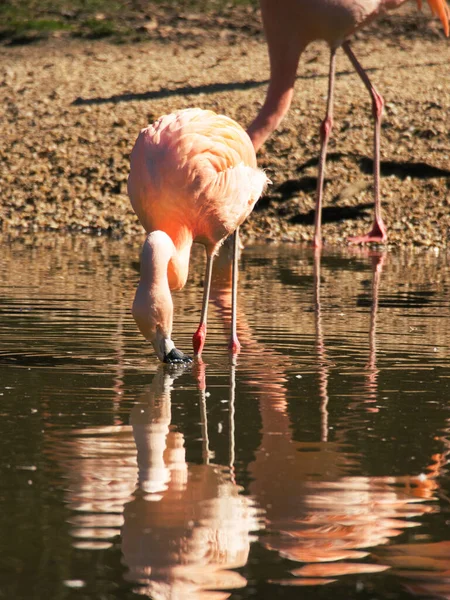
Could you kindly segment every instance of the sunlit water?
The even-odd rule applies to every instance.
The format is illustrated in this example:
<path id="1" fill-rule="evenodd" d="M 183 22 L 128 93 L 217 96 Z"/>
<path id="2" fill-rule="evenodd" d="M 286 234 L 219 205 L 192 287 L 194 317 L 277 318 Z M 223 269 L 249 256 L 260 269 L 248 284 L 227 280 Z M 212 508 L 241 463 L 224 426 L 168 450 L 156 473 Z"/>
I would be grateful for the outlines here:
<path id="1" fill-rule="evenodd" d="M 145 596 L 155 599 L 289 598 L 450 598 L 450 484 L 447 464 L 450 446 L 450 282 L 448 255 L 324 251 L 320 260 L 307 248 L 258 246 L 245 248 L 241 257 L 238 330 L 243 349 L 234 367 L 228 357 L 230 268 L 225 252 L 217 263 L 203 362 L 181 370 L 160 367 L 136 328 L 129 311 L 138 277 L 139 246 L 135 243 L 97 238 L 61 238 L 51 235 L 23 241 L 3 239 L 0 266 L 0 432 L 1 463 L 0 496 L 0 599 L 125 599 Z M 202 290 L 203 254 L 196 250 L 187 288 L 175 296 L 174 342 L 186 352 L 198 322 Z"/>

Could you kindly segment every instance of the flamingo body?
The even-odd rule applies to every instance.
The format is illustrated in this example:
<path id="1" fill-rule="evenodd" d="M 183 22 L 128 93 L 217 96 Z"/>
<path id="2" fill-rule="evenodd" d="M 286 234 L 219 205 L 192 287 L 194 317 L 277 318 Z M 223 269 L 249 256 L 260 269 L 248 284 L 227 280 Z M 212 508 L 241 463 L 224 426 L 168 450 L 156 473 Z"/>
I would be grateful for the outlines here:
<path id="1" fill-rule="evenodd" d="M 182 289 L 187 279 L 191 246 L 194 241 L 201 243 L 206 247 L 209 267 L 215 253 L 225 238 L 234 232 L 250 213 L 268 181 L 265 173 L 257 168 L 254 148 L 245 130 L 230 118 L 200 109 L 186 109 L 165 116 L 141 131 L 132 151 L 128 190 L 132 206 L 148 235 L 143 248 L 141 264 L 141 278 L 133 306 L 133 314 L 141 331 L 153 344 L 160 359 L 164 361 L 174 348 L 171 338 L 172 320 L 172 305 L 170 290 Z M 206 332 L 206 309 L 204 305 L 198 335 L 203 340 L 195 348 L 197 355 L 201 352 Z"/>
<path id="2" fill-rule="evenodd" d="M 354 33 L 378 17 L 394 9 L 398 8 L 409 0 L 286 0 L 280 3 L 273 0 L 260 0 L 264 28 L 269 46 L 269 54 L 275 58 L 282 48 L 293 55 L 300 50 L 299 54 L 313 41 L 321 40 L 327 42 L 331 48 L 338 48 Z M 431 10 L 441 19 L 445 34 L 449 36 L 449 22 L 450 12 L 445 0 L 428 0 Z M 420 8 L 422 0 L 417 0 Z"/>
<path id="3" fill-rule="evenodd" d="M 278 44 L 306 46 L 313 41 L 320 40 L 326 41 L 330 46 L 339 46 L 352 33 L 375 17 L 382 9 L 383 2 L 376 0 L 362 0 L 358 2 L 354 0 L 290 0 L 280 3 L 276 3 L 272 0 L 261 0 L 262 12 L 266 34 L 271 40 L 275 34 L 279 36 Z"/>
<path id="4" fill-rule="evenodd" d="M 258 115 L 248 128 L 248 132 L 257 151 L 277 127 L 288 110 L 291 103 L 299 58 L 307 46 L 315 40 L 322 40 L 328 43 L 331 52 L 328 96 L 326 116 L 321 125 L 321 149 L 319 161 L 319 172 L 316 196 L 316 213 L 314 246 L 321 247 L 321 217 L 325 162 L 327 147 L 333 123 L 333 103 L 336 50 L 342 46 L 370 94 L 372 101 L 372 111 L 375 122 L 374 147 L 374 179 L 375 217 L 372 229 L 367 235 L 354 238 L 350 241 L 361 243 L 373 241 L 384 242 L 387 238 L 387 231 L 381 217 L 381 203 L 379 189 L 380 165 L 380 136 L 383 99 L 373 86 L 349 45 L 348 38 L 356 31 L 387 11 L 397 8 L 408 0 L 284 0 L 280 2 L 273 0 L 260 0 L 262 19 L 267 41 L 270 61 L 270 81 L 265 101 Z M 450 12 L 445 0 L 428 0 L 431 9 L 442 21 L 444 32 L 448 37 Z M 422 1 L 418 0 L 419 9 Z"/>

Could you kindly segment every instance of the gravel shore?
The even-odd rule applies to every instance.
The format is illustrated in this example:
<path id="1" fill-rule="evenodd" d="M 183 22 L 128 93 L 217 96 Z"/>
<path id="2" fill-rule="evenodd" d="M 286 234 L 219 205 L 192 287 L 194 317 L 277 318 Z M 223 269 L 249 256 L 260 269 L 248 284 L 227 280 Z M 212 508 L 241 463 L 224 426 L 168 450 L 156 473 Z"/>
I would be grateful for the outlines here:
<path id="1" fill-rule="evenodd" d="M 268 61 L 256 11 L 248 12 L 249 26 L 235 30 L 220 22 L 208 32 L 195 22 L 183 21 L 183 29 L 157 32 L 150 27 L 148 40 L 117 45 L 103 41 L 78 41 L 61 37 L 22 46 L 0 46 L 0 101 L 3 111 L 0 147 L 2 201 L 0 207 L 0 227 L 9 234 L 46 230 L 100 232 L 119 236 L 143 233 L 130 207 L 126 192 L 130 152 L 139 130 L 164 113 L 191 106 L 214 109 L 238 120 L 244 127 L 249 124 L 263 102 L 268 78 Z M 382 186 L 383 216 L 389 230 L 389 244 L 450 248 L 450 77 L 450 44 L 428 12 L 417 14 L 413 4 L 356 36 L 353 48 L 386 102 L 382 133 Z M 320 119 L 324 113 L 327 84 L 328 50 L 322 43 L 309 46 L 301 60 L 293 105 L 286 119 L 258 156 L 273 183 L 242 230 L 249 240 L 309 241 L 312 237 Z M 345 245 L 347 236 L 363 233 L 371 226 L 373 204 L 371 168 L 373 128 L 369 96 L 342 53 L 338 54 L 335 122 L 326 173 L 323 234 L 327 245 Z"/>

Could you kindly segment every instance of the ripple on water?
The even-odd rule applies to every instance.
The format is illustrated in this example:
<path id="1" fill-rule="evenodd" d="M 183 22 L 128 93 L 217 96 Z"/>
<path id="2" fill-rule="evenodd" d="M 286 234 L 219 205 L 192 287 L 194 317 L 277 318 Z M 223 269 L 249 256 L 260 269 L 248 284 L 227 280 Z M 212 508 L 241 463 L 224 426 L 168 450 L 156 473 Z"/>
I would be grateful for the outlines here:
<path id="1" fill-rule="evenodd" d="M 369 581 L 375 595 L 403 584 L 406 596 L 448 594 L 448 545 L 443 508 L 446 495 L 449 428 L 447 400 L 450 380 L 448 266 L 443 256 L 324 251 L 320 260 L 308 249 L 293 247 L 249 247 L 242 254 L 237 327 L 243 350 L 232 365 L 227 350 L 230 322 L 230 263 L 219 255 L 213 284 L 204 359 L 183 370 L 159 368 L 152 350 L 140 337 L 129 311 L 138 277 L 135 267 L 140 243 L 97 239 L 52 239 L 25 251 L 21 242 L 5 244 L 0 269 L 0 397 L 2 402 L 1 439 L 4 463 L 12 466 L 0 486 L 11 524 L 29 548 L 43 547 L 47 555 L 58 555 L 67 577 L 59 583 L 44 561 L 30 561 L 33 579 L 82 588 L 92 598 L 91 583 L 122 586 L 125 577 L 132 589 L 156 598 L 178 591 L 182 598 L 200 598 L 206 591 L 240 589 L 241 597 L 250 597 L 256 588 L 268 597 L 276 584 L 279 598 L 284 587 L 324 585 L 339 580 L 341 588 L 330 587 L 331 593 L 349 598 L 357 581 Z M 186 352 L 199 319 L 203 255 L 195 250 L 188 288 L 175 295 L 174 340 Z M 13 543 L 6 552 L 23 562 L 23 546 Z M 44 546 L 56 538 L 59 548 Z M 118 566 L 117 551 L 127 572 Z M 94 551 L 96 560 L 82 559 Z"/>

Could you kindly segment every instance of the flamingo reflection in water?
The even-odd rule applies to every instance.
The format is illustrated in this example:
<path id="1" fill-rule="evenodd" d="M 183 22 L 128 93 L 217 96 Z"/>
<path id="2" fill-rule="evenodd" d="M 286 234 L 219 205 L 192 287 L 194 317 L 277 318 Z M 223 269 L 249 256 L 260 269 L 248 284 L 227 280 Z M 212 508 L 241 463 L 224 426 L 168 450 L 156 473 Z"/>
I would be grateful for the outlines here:
<path id="1" fill-rule="evenodd" d="M 257 503 L 265 510 L 267 535 L 261 539 L 262 545 L 287 559 L 306 564 L 291 572 L 295 577 L 273 582 L 285 585 L 311 585 L 326 584 L 343 574 L 376 572 L 388 569 L 389 563 L 357 562 L 369 555 L 368 549 L 384 545 L 410 527 L 415 527 L 419 523 L 408 520 L 434 511 L 433 507 L 424 501 L 433 499 L 436 486 L 434 471 L 425 477 L 372 477 L 351 475 L 359 466 L 360 456 L 350 452 L 345 427 L 337 429 L 334 442 L 329 440 L 328 431 L 329 375 L 333 365 L 327 354 L 323 330 L 320 271 L 321 255 L 317 250 L 314 254 L 314 307 L 321 422 L 318 442 L 299 442 L 294 440 L 292 426 L 288 414 L 287 389 L 288 371 L 292 369 L 287 357 L 263 345 L 255 338 L 242 312 L 238 310 L 238 334 L 244 347 L 253 357 L 251 369 L 244 365 L 239 371 L 241 384 L 246 383 L 258 395 L 262 438 L 254 460 L 249 467 L 251 482 L 249 490 Z M 373 273 L 368 362 L 364 369 L 365 391 L 359 401 L 371 413 L 377 392 L 376 331 L 379 286 L 385 255 L 376 253 L 371 256 Z M 229 282 L 231 278 L 230 259 L 224 259 L 225 248 L 216 262 L 215 283 L 211 298 L 226 319 L 230 319 Z M 218 268 L 222 269 L 222 288 L 216 286 L 220 281 Z M 271 373 L 269 382 L 266 374 L 269 363 Z"/>
<path id="2" fill-rule="evenodd" d="M 63 434 L 52 442 L 52 448 L 57 447 L 57 461 L 69 482 L 66 488 L 67 503 L 73 512 L 70 519 L 74 547 L 87 550 L 106 549 L 112 546 L 114 537 L 121 536 L 122 561 L 127 568 L 126 579 L 137 584 L 135 592 L 156 600 L 170 598 L 184 600 L 224 600 L 231 595 L 225 590 L 245 587 L 247 580 L 233 569 L 246 565 L 253 531 L 262 528 L 261 513 L 235 482 L 229 467 L 211 463 L 209 453 L 204 389 L 200 396 L 200 416 L 203 444 L 203 460 L 201 464 L 187 463 L 183 435 L 171 425 L 171 395 L 173 383 L 183 370 L 169 370 L 161 364 L 149 388 L 134 406 L 130 416 L 131 425 L 91 427 Z M 197 379 L 205 380 L 201 372 Z"/>
<path id="3" fill-rule="evenodd" d="M 175 373 L 169 373 L 160 366 L 149 392 L 131 411 L 131 423 L 138 453 L 139 483 L 135 499 L 125 506 L 122 539 L 123 562 L 128 568 L 127 579 L 137 582 L 142 586 L 135 591 L 148 595 L 155 600 L 161 598 L 214 600 L 228 598 L 230 594 L 224 590 L 246 587 L 246 579 L 232 569 L 245 566 L 248 558 L 252 531 L 261 528 L 258 512 L 250 499 L 241 494 L 242 490 L 234 481 L 229 468 L 209 462 L 207 424 L 204 420 L 206 413 L 202 411 L 204 458 L 203 464 L 191 464 L 186 462 L 183 434 L 171 427 L 171 390 Z"/>
<path id="4" fill-rule="evenodd" d="M 352 475 L 360 466 L 360 456 L 351 452 L 346 435 L 355 422 L 341 421 L 330 439 L 329 396 L 330 375 L 334 367 L 327 353 L 320 293 L 320 255 L 314 255 L 315 322 L 321 423 L 316 442 L 296 442 L 288 410 L 288 380 L 292 375 L 292 359 L 258 342 L 242 311 L 238 311 L 238 332 L 246 350 L 252 352 L 253 362 L 230 366 L 230 446 L 229 467 L 212 464 L 208 444 L 204 365 L 199 362 L 200 414 L 203 443 L 203 463 L 195 466 L 186 461 L 183 435 L 171 426 L 171 392 L 176 373 L 159 368 L 152 385 L 132 410 L 131 425 L 84 428 L 52 439 L 52 449 L 69 482 L 65 491 L 70 509 L 74 546 L 91 549 L 111 545 L 111 539 L 121 534 L 123 559 L 129 580 L 137 583 L 136 591 L 155 599 L 167 597 L 188 599 L 227 598 L 230 594 L 225 590 L 246 585 L 246 580 L 232 569 L 246 564 L 253 532 L 261 527 L 261 514 L 255 507 L 265 511 L 265 525 L 268 535 L 261 536 L 260 543 L 285 558 L 303 564 L 280 583 L 288 585 L 326 584 L 342 573 L 363 573 L 395 566 L 395 555 L 406 554 L 404 549 L 389 554 L 393 538 L 416 523 L 409 519 L 433 512 L 431 501 L 437 494 L 437 478 L 442 469 L 442 457 L 432 457 L 429 475 L 422 477 L 368 477 Z M 233 416 L 235 378 L 256 394 L 261 418 L 261 442 L 248 469 L 252 480 L 249 487 L 250 497 L 242 495 L 234 477 Z M 211 299 L 221 313 L 225 326 L 231 315 L 230 294 L 231 264 L 225 255 L 218 256 Z M 367 376 L 368 388 L 358 401 L 364 410 L 373 410 L 372 395 L 377 393 L 375 330 L 369 332 L 369 369 L 361 370 Z M 380 262 L 374 258 L 373 299 L 377 299 L 381 273 Z M 371 328 L 376 327 L 376 306 L 372 303 Z M 360 562 L 370 552 L 377 562 Z M 273 372 L 267 382 L 267 363 Z"/>
<path id="5" fill-rule="evenodd" d="M 393 574 L 398 577 L 409 592 L 416 596 L 429 598 L 444 599 L 450 598 L 450 583 L 449 579 L 450 565 L 450 541 L 441 541 L 439 542 L 400 544 L 387 547 L 384 552 L 380 555 L 380 559 L 390 565 Z"/>
<path id="6" fill-rule="evenodd" d="M 398 577 L 408 592 L 416 596 L 450 600 L 450 541 L 444 540 L 435 542 L 428 540 L 405 544 L 394 544 L 378 552 L 379 559 L 390 566 L 393 574 Z M 434 477 L 448 482 L 448 466 L 450 455 L 450 420 L 447 421 L 443 436 L 439 438 L 444 447 L 444 451 L 433 456 L 434 463 L 433 472 Z M 438 487 L 435 492 L 443 499 L 447 506 L 450 504 L 450 498 L 443 493 Z"/>

